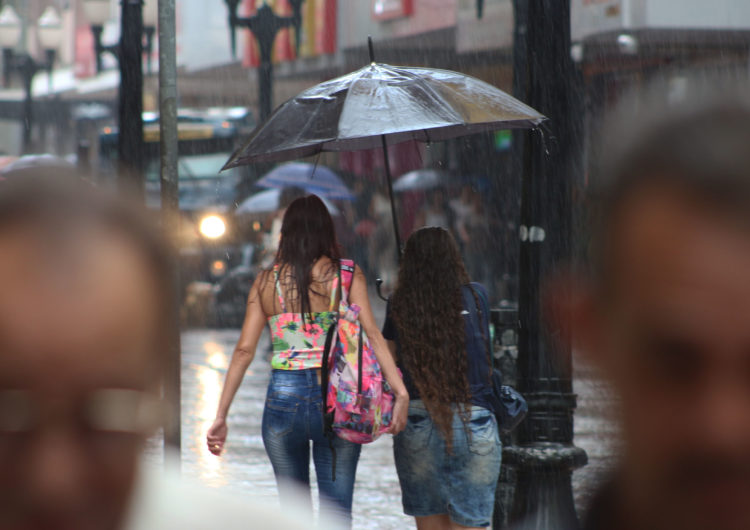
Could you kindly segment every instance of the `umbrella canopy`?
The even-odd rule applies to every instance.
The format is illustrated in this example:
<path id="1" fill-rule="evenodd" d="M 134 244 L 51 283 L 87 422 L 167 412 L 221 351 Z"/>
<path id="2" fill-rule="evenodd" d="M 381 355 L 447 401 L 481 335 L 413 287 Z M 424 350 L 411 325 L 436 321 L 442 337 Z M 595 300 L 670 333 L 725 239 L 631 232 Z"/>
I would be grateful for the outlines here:
<path id="1" fill-rule="evenodd" d="M 236 209 L 236 214 L 248 214 L 269 213 L 275 211 L 279 208 L 279 204 L 282 191 L 280 188 L 272 188 L 252 195 L 243 201 Z M 336 216 L 340 214 L 339 210 L 325 198 L 321 197 L 329 212 L 332 216 Z"/>
<path id="2" fill-rule="evenodd" d="M 267 173 L 255 183 L 260 187 L 277 188 L 296 187 L 325 198 L 334 199 L 353 200 L 354 196 L 337 174 L 327 167 L 307 163 L 293 162 L 278 166 Z"/>
<path id="3" fill-rule="evenodd" d="M 287 160 L 308 156 L 324 151 L 349 151 L 382 147 L 396 241 L 400 256 L 401 244 L 389 165 L 387 145 L 411 140 L 438 141 L 465 135 L 500 129 L 537 127 L 546 117 L 497 88 L 470 76 L 452 71 L 415 67 L 392 66 L 375 62 L 372 41 L 368 38 L 371 64 L 344 76 L 316 85 L 284 103 L 264 122 L 255 129 L 247 142 L 230 157 L 223 169 L 254 163 Z"/>
<path id="4" fill-rule="evenodd" d="M 433 169 L 417 169 L 409 172 L 403 175 L 396 180 L 393 185 L 393 191 L 400 192 L 422 190 L 431 189 L 449 182 L 449 174 L 445 171 Z"/>
<path id="5" fill-rule="evenodd" d="M 323 151 L 349 151 L 382 147 L 381 136 L 386 135 L 389 145 L 409 140 L 435 141 L 497 129 L 535 127 L 545 119 L 543 115 L 497 88 L 475 78 L 452 71 L 373 63 L 350 74 L 316 85 L 283 104 L 251 134 L 250 138 L 228 161 L 224 169 L 252 163 L 288 160 L 308 156 Z"/>

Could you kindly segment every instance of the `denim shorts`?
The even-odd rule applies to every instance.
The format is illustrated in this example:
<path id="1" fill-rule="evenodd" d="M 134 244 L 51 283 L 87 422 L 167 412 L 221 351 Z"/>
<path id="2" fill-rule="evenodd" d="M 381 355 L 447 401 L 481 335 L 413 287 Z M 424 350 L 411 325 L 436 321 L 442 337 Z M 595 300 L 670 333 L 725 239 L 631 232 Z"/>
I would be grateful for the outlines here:
<path id="1" fill-rule="evenodd" d="M 491 411 L 477 406 L 471 406 L 470 420 L 467 424 L 468 435 L 458 414 L 454 414 L 453 425 L 453 448 L 451 454 L 446 453 L 444 438 L 430 417 L 422 401 L 414 399 L 409 406 L 407 427 L 394 438 L 394 456 L 401 489 L 404 512 L 415 517 L 443 514 L 448 514 L 452 521 L 461 525 L 472 527 L 485 527 L 490 525 L 494 506 L 495 491 L 500 471 L 502 449 L 495 417 Z"/>

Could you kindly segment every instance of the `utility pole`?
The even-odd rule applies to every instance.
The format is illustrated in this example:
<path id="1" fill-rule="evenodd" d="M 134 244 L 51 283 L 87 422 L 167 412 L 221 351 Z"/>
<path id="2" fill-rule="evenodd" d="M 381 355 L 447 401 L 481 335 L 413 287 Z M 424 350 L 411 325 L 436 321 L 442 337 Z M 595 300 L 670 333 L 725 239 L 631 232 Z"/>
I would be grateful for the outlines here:
<path id="1" fill-rule="evenodd" d="M 144 197 L 143 162 L 144 158 L 143 135 L 143 67 L 142 63 L 143 43 L 143 35 L 142 0 L 121 0 L 121 37 L 118 53 L 121 81 L 120 87 L 118 121 L 119 130 L 118 137 L 118 180 L 122 190 L 133 195 L 137 200 L 142 201 Z"/>
<path id="2" fill-rule="evenodd" d="M 572 390 L 572 362 L 570 344 L 551 343 L 557 331 L 548 327 L 555 324 L 542 321 L 542 283 L 561 262 L 570 256 L 572 221 L 572 186 L 579 164 L 582 115 L 580 108 L 576 70 L 570 55 L 570 0 L 514 0 L 517 41 L 514 45 L 514 95 L 549 118 L 543 130 L 526 132 L 517 155 L 522 157 L 522 202 L 521 206 L 518 387 L 529 403 L 529 415 L 517 432 L 517 444 L 504 449 L 504 462 L 515 467 L 517 479 L 511 520 L 525 520 L 529 528 L 544 530 L 577 528 L 578 523 L 573 500 L 571 480 L 573 470 L 587 462 L 585 451 L 573 445 L 573 413 L 577 400 Z"/>
<path id="3" fill-rule="evenodd" d="M 175 14 L 175 0 L 159 0 L 158 6 L 159 58 L 160 148 L 160 183 L 163 226 L 169 237 L 179 232 L 178 150 L 177 109 L 176 23 Z M 170 413 L 164 432 L 165 451 L 171 449 L 180 455 L 181 445 L 181 349 L 179 322 L 179 307 L 180 303 L 179 288 L 179 267 L 174 267 L 173 278 L 174 313 L 171 317 L 170 346 L 168 365 L 165 381 L 165 397 Z"/>

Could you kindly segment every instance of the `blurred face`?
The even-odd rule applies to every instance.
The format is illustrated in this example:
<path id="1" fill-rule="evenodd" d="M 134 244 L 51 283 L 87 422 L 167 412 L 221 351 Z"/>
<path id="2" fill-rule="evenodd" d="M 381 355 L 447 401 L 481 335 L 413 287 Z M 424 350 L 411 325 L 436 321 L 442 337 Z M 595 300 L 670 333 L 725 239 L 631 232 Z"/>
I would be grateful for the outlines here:
<path id="1" fill-rule="evenodd" d="M 623 207 L 611 236 L 609 293 L 592 314 L 591 348 L 599 357 L 621 396 L 623 431 L 626 455 L 622 467 L 626 505 L 622 509 L 634 517 L 634 526 L 665 529 L 750 529 L 750 236 L 695 199 L 670 188 L 638 191 Z"/>
<path id="2" fill-rule="evenodd" d="M 146 435 L 143 407 L 154 386 L 153 375 L 158 372 L 153 359 L 158 318 L 153 276 L 133 245 L 116 234 L 84 229 L 59 241 L 45 240 L 30 228 L 0 231 L 0 246 L 3 258 L 0 262 L 0 461 L 0 529 L 116 529 L 119 525 L 131 491 L 142 441 Z"/>

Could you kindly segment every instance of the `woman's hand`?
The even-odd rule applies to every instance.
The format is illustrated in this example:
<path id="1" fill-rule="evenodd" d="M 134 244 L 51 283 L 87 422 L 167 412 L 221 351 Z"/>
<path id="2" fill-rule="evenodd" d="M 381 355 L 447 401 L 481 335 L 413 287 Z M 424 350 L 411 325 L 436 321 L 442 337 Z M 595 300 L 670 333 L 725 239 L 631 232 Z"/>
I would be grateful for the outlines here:
<path id="1" fill-rule="evenodd" d="M 260 285 L 264 276 L 260 274 L 252 286 L 248 299 L 246 313 L 239 340 L 232 355 L 217 409 L 216 418 L 207 434 L 207 443 L 209 451 L 215 455 L 220 455 L 223 449 L 227 435 L 226 417 L 235 394 L 241 383 L 242 379 L 254 357 L 258 341 L 266 321 L 266 316 L 262 309 L 260 301 Z"/>
<path id="2" fill-rule="evenodd" d="M 227 437 L 228 429 L 225 418 L 216 418 L 207 433 L 207 443 L 209 451 L 213 454 L 219 456 L 223 449 Z"/>
<path id="3" fill-rule="evenodd" d="M 395 396 L 395 401 L 392 416 L 391 424 L 385 432 L 395 435 L 402 431 L 406 427 L 408 413 L 409 397 L 407 392 L 404 392 Z"/>

